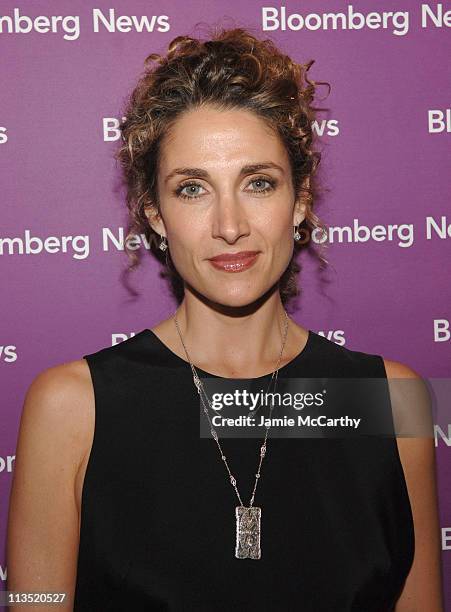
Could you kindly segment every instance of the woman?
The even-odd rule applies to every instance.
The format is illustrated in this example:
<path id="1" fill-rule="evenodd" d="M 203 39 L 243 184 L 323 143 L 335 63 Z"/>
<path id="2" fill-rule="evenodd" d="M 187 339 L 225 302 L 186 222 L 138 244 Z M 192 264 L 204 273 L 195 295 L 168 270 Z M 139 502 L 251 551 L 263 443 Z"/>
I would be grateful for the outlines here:
<path id="1" fill-rule="evenodd" d="M 298 65 L 267 41 L 260 41 L 242 29 L 223 31 L 204 42 L 181 36 L 173 40 L 165 57 L 154 56 L 128 102 L 122 129 L 123 143 L 118 155 L 126 176 L 131 223 L 128 234 L 145 233 L 154 252 L 164 257 L 179 305 L 174 315 L 118 345 L 101 350 L 78 361 L 50 368 L 38 376 L 27 393 L 18 442 L 8 535 L 9 590 L 66 591 L 69 610 L 287 610 L 442 611 L 433 442 L 429 439 L 318 440 L 270 438 L 265 444 L 254 438 L 218 440 L 199 437 L 199 397 L 205 401 L 201 378 L 251 379 L 266 389 L 273 377 L 419 377 L 409 366 L 342 347 L 292 321 L 284 307 L 297 292 L 295 255 L 308 231 L 322 226 L 313 211 L 316 190 L 314 179 L 320 157 L 311 144 L 315 84 L 306 77 L 309 66 Z"/>

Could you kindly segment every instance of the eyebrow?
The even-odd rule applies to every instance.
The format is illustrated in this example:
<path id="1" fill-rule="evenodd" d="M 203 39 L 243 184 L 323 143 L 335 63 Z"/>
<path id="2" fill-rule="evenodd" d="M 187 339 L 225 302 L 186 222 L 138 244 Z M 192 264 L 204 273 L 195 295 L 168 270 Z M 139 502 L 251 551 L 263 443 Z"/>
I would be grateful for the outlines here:
<path id="1" fill-rule="evenodd" d="M 208 179 L 210 174 L 205 170 L 201 168 L 191 167 L 183 167 L 181 168 L 176 168 L 167 175 L 164 181 L 166 183 L 175 176 L 182 175 L 180 176 L 194 177 Z M 272 162 L 263 162 L 261 163 L 249 164 L 241 168 L 240 172 L 240 176 L 255 173 L 263 170 L 272 168 L 277 169 L 284 174 L 284 169 L 280 166 Z"/>

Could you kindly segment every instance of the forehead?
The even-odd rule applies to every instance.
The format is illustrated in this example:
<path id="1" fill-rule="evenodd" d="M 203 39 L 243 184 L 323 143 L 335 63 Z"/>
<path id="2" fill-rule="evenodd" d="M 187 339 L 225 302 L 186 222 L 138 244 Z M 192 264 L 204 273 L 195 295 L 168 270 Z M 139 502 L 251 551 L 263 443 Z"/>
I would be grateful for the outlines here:
<path id="1" fill-rule="evenodd" d="M 252 163 L 268 159 L 281 165 L 289 163 L 287 152 L 280 137 L 265 120 L 250 111 L 238 109 L 223 110 L 208 106 L 186 111 L 176 121 L 161 143 L 160 156 L 161 169 L 168 170 L 173 166 L 198 166 L 218 168 L 235 164 Z"/>

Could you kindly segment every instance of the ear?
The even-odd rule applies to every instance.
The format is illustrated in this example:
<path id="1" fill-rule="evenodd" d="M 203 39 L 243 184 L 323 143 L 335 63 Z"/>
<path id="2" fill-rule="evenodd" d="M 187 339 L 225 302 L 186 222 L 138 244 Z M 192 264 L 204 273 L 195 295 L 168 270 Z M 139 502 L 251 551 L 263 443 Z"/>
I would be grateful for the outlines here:
<path id="1" fill-rule="evenodd" d="M 155 232 L 162 236 L 166 237 L 167 236 L 164 222 L 155 205 L 150 205 L 144 208 L 144 212 L 149 222 L 149 224 Z"/>
<path id="2" fill-rule="evenodd" d="M 300 190 L 300 194 L 296 200 L 293 213 L 293 225 L 297 226 L 306 218 L 307 208 L 307 201 L 311 198 L 308 190 L 310 186 L 310 178 L 308 175 L 303 181 L 302 186 Z"/>
<path id="3" fill-rule="evenodd" d="M 300 199 L 296 201 L 293 216 L 293 225 L 296 226 L 300 224 L 306 217 L 306 203 Z"/>

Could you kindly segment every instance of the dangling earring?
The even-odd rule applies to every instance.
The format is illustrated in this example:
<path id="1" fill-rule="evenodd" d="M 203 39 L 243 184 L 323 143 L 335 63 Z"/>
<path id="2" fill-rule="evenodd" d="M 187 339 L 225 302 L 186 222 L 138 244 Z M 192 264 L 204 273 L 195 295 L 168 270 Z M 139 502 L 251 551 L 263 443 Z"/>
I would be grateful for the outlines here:
<path id="1" fill-rule="evenodd" d="M 164 236 L 162 236 L 160 241 L 159 248 L 161 250 L 164 252 L 167 250 L 168 246 L 166 239 Z"/>
<path id="2" fill-rule="evenodd" d="M 296 225 L 298 226 L 294 226 L 293 235 L 294 239 L 297 241 L 299 241 L 301 239 L 301 235 L 298 230 L 300 224 Z"/>

